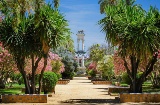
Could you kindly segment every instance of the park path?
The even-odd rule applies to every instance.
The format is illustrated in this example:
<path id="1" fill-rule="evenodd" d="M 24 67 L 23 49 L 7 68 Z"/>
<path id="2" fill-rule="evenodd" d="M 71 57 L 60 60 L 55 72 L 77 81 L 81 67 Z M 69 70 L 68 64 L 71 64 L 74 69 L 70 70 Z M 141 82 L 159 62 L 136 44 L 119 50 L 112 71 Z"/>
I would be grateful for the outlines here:
<path id="1" fill-rule="evenodd" d="M 56 93 L 50 98 L 48 98 L 48 104 L 54 103 L 55 104 L 69 103 L 76 104 L 95 104 L 102 103 L 100 104 L 113 103 L 118 102 L 115 98 L 114 96 L 109 96 L 107 91 L 107 87 L 110 85 L 93 85 L 91 82 L 91 80 L 89 80 L 85 77 L 74 77 L 74 79 L 69 81 L 71 82 L 70 83 L 66 85 L 56 85 L 56 89 L 55 87 Z"/>

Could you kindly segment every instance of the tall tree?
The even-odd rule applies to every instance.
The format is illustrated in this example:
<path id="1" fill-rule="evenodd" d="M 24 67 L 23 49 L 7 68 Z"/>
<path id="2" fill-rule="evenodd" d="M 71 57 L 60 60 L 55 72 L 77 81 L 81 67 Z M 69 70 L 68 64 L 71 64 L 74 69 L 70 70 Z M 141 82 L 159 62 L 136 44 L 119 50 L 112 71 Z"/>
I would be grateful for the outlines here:
<path id="1" fill-rule="evenodd" d="M 59 13 L 60 12 L 56 9 L 52 8 L 52 6 L 51 5 L 47 5 L 42 1 L 44 0 L 33 0 L 33 5 L 35 1 L 34 9 L 35 7 L 35 12 L 32 12 L 35 14 L 31 14 L 25 15 L 27 12 L 27 10 L 24 12 L 25 5 L 24 5 L 26 1 L 24 0 L 25 1 L 21 3 L 24 7 L 20 8 L 19 7 L 21 6 L 18 1 L 13 1 L 12 3 L 13 7 L 7 7 L 8 10 L 14 10 L 9 12 L 11 13 L 6 13 L 1 25 L 0 26 L 0 30 L 1 30 L 0 34 L 1 36 L 0 41 L 4 43 L 5 47 L 12 53 L 16 61 L 17 65 L 18 68 L 22 75 L 23 76 L 26 89 L 26 93 L 34 93 L 35 91 L 35 73 L 38 66 L 39 61 L 43 58 L 44 58 L 44 66 L 42 70 L 39 82 L 40 89 L 41 87 L 41 80 L 45 69 L 47 64 L 48 53 L 50 48 L 55 48 L 63 42 L 60 41 L 64 41 L 70 34 L 68 27 L 67 29 L 68 24 L 63 15 Z M 25 60 L 27 57 L 31 57 L 32 61 L 32 85 L 30 90 L 29 84 L 24 68 Z M 35 61 L 36 56 L 37 57 L 39 58 Z"/>
<path id="2" fill-rule="evenodd" d="M 130 77 L 132 81 L 131 86 L 131 92 L 142 92 L 142 84 L 145 80 L 148 75 L 153 71 L 153 67 L 157 60 L 158 52 L 158 50 L 160 46 L 160 39 L 159 41 L 160 35 L 160 29 L 159 24 L 160 24 L 159 20 L 160 14 L 158 10 L 152 7 L 151 6 L 150 10 L 147 12 L 141 8 L 143 7 L 137 6 L 130 5 L 126 5 L 126 1 L 122 0 L 115 6 L 113 5 L 107 5 L 105 9 L 105 11 L 106 17 L 99 21 L 103 31 L 106 33 L 106 37 L 114 46 L 118 46 L 118 52 L 124 60 L 124 65 L 126 68 L 127 72 Z M 138 68 L 139 68 L 139 64 L 148 61 L 145 66 L 146 66 L 144 71 L 142 75 L 138 78 L 136 77 Z M 125 61 L 128 57 L 130 58 L 130 62 Z M 131 67 L 131 68 L 128 67 L 128 63 L 130 63 Z"/>

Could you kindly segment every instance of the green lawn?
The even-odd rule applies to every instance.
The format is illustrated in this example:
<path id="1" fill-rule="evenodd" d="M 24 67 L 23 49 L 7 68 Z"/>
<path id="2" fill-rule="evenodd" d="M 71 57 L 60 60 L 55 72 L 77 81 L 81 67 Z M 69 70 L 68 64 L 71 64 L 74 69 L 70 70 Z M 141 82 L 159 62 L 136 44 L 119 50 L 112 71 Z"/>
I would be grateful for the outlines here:
<path id="1" fill-rule="evenodd" d="M 144 81 L 143 88 L 143 92 L 152 93 L 160 93 L 160 88 L 153 88 L 151 82 L 150 81 L 146 81 L 145 83 Z M 120 86 L 127 87 L 125 86 L 129 86 L 127 84 L 123 83 L 122 82 Z"/>
<path id="2" fill-rule="evenodd" d="M 20 84 L 13 84 L 13 86 L 9 88 L 1 89 L 0 90 L 0 94 L 22 94 L 21 90 L 22 92 L 22 88 L 26 87 L 23 85 L 25 84 L 18 85 Z M 7 85 L 6 86 L 7 88 Z"/>

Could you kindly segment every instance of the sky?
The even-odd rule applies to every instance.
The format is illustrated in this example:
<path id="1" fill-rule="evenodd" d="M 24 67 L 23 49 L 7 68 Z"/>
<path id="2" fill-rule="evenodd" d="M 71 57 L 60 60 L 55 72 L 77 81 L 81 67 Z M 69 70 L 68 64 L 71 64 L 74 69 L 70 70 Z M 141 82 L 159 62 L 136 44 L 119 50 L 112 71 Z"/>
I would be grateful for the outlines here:
<path id="1" fill-rule="evenodd" d="M 105 33 L 101 32 L 101 29 L 99 25 L 98 26 L 98 21 L 104 17 L 102 16 L 104 15 L 100 14 L 99 7 L 100 9 L 98 2 L 100 0 L 60 0 L 60 4 L 59 8 L 60 12 L 64 15 L 66 20 L 68 20 L 69 24 L 69 28 L 70 28 L 72 33 L 72 37 L 74 41 L 74 45 L 76 50 L 77 48 L 77 37 L 76 35 L 78 31 L 83 30 L 85 35 L 85 43 L 84 41 L 85 47 L 85 51 L 91 46 L 94 44 L 107 44 L 105 38 Z M 146 10 L 148 10 L 150 6 L 154 6 L 158 8 L 160 11 L 160 0 L 136 0 L 136 4 L 138 4 L 142 5 L 142 9 L 143 8 Z M 46 0 L 47 2 L 53 0 Z"/>

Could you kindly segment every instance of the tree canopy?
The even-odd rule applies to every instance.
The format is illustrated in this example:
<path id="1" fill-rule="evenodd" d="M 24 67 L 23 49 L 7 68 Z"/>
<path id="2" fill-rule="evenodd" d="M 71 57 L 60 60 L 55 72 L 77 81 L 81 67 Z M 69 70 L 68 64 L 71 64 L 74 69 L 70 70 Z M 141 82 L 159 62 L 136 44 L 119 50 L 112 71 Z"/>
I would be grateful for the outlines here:
<path id="1" fill-rule="evenodd" d="M 160 47 L 160 26 L 159 28 L 160 22 L 160 14 L 159 10 L 151 6 L 149 11 L 145 11 L 142 7 L 138 5 L 134 5 L 134 3 L 128 2 L 124 0 L 119 0 L 116 5 L 106 5 L 104 10 L 105 16 L 104 18 L 99 21 L 99 23 L 102 29 L 102 31 L 106 33 L 106 39 L 114 46 L 118 47 L 118 53 L 122 58 L 124 62 L 124 65 L 126 69 L 128 74 L 130 77 L 132 81 L 131 86 L 132 92 L 141 92 L 142 83 L 144 82 L 146 77 L 153 71 L 153 67 L 157 60 L 158 54 L 158 50 Z M 145 61 L 145 69 L 142 75 L 138 79 L 136 76 L 140 63 L 144 63 Z M 130 60 L 130 62 L 127 62 L 128 57 Z M 132 65 L 129 69 L 128 65 Z"/>

